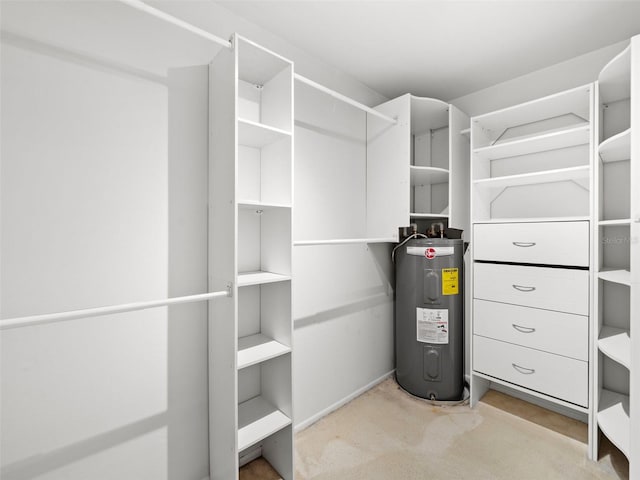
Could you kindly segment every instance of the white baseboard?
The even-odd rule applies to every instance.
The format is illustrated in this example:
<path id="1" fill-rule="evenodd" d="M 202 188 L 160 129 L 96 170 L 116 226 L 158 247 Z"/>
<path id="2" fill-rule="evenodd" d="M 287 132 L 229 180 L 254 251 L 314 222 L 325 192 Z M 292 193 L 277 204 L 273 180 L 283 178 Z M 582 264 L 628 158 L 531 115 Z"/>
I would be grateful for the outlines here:
<path id="1" fill-rule="evenodd" d="M 323 410 L 294 426 L 294 430 L 296 433 L 307 428 L 321 419 L 369 390 L 393 375 L 396 369 L 394 369 L 359 389 Z"/>

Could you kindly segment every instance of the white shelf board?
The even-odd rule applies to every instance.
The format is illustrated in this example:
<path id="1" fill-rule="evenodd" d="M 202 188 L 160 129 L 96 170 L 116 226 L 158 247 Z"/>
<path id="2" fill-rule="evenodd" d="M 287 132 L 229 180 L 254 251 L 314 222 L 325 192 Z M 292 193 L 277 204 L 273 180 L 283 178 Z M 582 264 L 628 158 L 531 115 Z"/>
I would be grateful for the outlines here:
<path id="1" fill-rule="evenodd" d="M 252 210 L 257 209 L 261 210 L 276 209 L 292 209 L 291 205 L 281 204 L 269 203 L 254 201 L 238 201 L 238 208 L 241 209 Z"/>
<path id="2" fill-rule="evenodd" d="M 542 134 L 538 134 L 533 136 L 522 137 L 493 145 L 475 149 L 474 152 L 475 157 L 480 159 L 493 160 L 564 148 L 581 145 L 588 144 L 590 137 L 590 127 L 588 123 L 583 123 L 578 126 L 566 127 Z"/>
<path id="3" fill-rule="evenodd" d="M 291 352 L 291 348 L 278 342 L 273 339 L 262 334 L 257 334 L 244 337 L 238 339 L 237 366 L 238 370 L 255 364 L 260 363 Z"/>
<path id="4" fill-rule="evenodd" d="M 630 334 L 629 330 L 605 326 L 603 326 L 600 331 L 598 342 L 598 347 L 601 352 L 608 357 L 624 366 L 628 369 L 631 363 L 631 353 Z"/>
<path id="5" fill-rule="evenodd" d="M 450 216 L 448 214 L 438 213 L 425 213 L 411 212 L 410 214 L 410 218 L 413 219 L 430 219 L 432 218 L 437 219 L 439 218 L 446 219 Z"/>
<path id="6" fill-rule="evenodd" d="M 629 405 L 629 397 L 625 395 L 619 394 L 602 388 L 600 392 L 597 420 L 599 426 L 602 431 L 617 448 L 620 449 L 625 456 L 629 457 L 630 432 Z"/>
<path id="7" fill-rule="evenodd" d="M 598 224 L 600 226 L 620 226 L 629 225 L 631 224 L 631 220 L 632 219 L 628 218 L 626 219 L 604 220 L 599 221 Z"/>
<path id="8" fill-rule="evenodd" d="M 585 179 L 589 179 L 589 165 L 565 168 L 506 176 L 476 180 L 472 181 L 475 186 L 483 188 L 503 188 L 507 187 L 547 183 Z"/>
<path id="9" fill-rule="evenodd" d="M 555 94 L 478 116 L 472 119 L 473 126 L 499 132 L 509 128 L 573 113 L 584 118 L 589 111 L 590 93 L 590 85 L 585 85 L 568 91 Z"/>
<path id="10" fill-rule="evenodd" d="M 254 271 L 252 272 L 240 272 L 238 275 L 238 287 L 256 285 L 279 282 L 291 280 L 291 276 L 262 271 Z"/>
<path id="11" fill-rule="evenodd" d="M 631 275 L 630 271 L 626 270 L 603 270 L 598 273 L 598 278 L 609 282 L 621 284 L 629 286 L 631 285 Z"/>
<path id="12" fill-rule="evenodd" d="M 410 177 L 412 186 L 421 185 L 428 185 L 446 183 L 449 181 L 449 170 L 436 167 L 411 166 L 410 168 Z"/>
<path id="13" fill-rule="evenodd" d="M 410 95 L 411 111 L 411 121 L 410 128 L 413 135 L 424 133 L 430 130 L 447 127 L 449 119 L 449 104 L 441 100 L 427 97 L 421 97 Z"/>
<path id="14" fill-rule="evenodd" d="M 273 127 L 248 120 L 238 119 L 238 140 L 239 144 L 257 148 L 261 148 L 265 146 L 287 137 L 291 137 L 291 133 L 284 130 Z"/>
<path id="15" fill-rule="evenodd" d="M 347 239 L 302 240 L 298 241 L 294 241 L 293 245 L 297 246 L 331 245 L 362 244 L 383 243 L 396 243 L 396 240 L 391 238 L 345 238 Z"/>
<path id="16" fill-rule="evenodd" d="M 240 452 L 291 424 L 291 419 L 263 398 L 259 396 L 242 403 L 238 407 L 238 451 Z"/>
<path id="17" fill-rule="evenodd" d="M 599 88 L 599 95 L 601 103 L 605 104 L 628 98 L 630 97 L 631 65 L 631 46 L 629 45 L 619 54 L 610 61 L 601 71 L 598 78 Z"/>
<path id="18" fill-rule="evenodd" d="M 630 159 L 631 149 L 631 133 L 630 129 L 628 129 L 602 142 L 599 147 L 599 154 L 603 163 L 622 161 Z"/>
<path id="19" fill-rule="evenodd" d="M 525 223 L 548 222 L 560 222 L 583 221 L 590 221 L 590 216 L 572 216 L 570 217 L 529 217 L 507 218 L 497 218 L 477 220 L 472 223 L 477 224 L 484 224 L 507 223 Z"/>

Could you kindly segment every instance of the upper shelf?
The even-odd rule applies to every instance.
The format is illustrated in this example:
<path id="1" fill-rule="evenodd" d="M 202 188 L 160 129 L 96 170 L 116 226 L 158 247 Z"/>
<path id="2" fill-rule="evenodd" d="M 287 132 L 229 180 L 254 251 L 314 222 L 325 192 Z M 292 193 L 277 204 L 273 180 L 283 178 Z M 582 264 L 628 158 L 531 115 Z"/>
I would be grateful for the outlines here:
<path id="1" fill-rule="evenodd" d="M 631 130 L 628 129 L 614 136 L 609 138 L 600 144 L 599 149 L 600 158 L 605 163 L 621 161 L 630 159 L 631 149 Z"/>
<path id="2" fill-rule="evenodd" d="M 601 103 L 606 104 L 625 99 L 630 97 L 631 65 L 631 47 L 630 45 L 618 55 L 611 60 L 601 71 L 598 78 L 599 88 L 599 94 Z"/>
<path id="3" fill-rule="evenodd" d="M 284 138 L 291 137 L 291 133 L 287 131 L 252 121 L 243 119 L 238 119 L 238 140 L 239 144 L 257 148 L 261 148 L 265 146 L 276 142 Z"/>
<path id="4" fill-rule="evenodd" d="M 449 105 L 441 100 L 425 97 L 419 97 L 410 95 L 411 109 L 411 133 L 415 135 L 418 134 L 448 126 L 449 118 Z"/>
<path id="5" fill-rule="evenodd" d="M 474 149 L 474 155 L 478 158 L 492 160 L 511 157 L 575 146 L 589 143 L 590 133 L 590 127 L 588 123 L 581 123 L 579 126 L 563 127 L 556 130 L 540 134 L 522 137 L 502 143 L 497 143 L 493 145 Z"/>
<path id="6" fill-rule="evenodd" d="M 166 81 L 167 69 L 208 64 L 223 47 L 215 44 L 209 40 L 122 2 L 85 1 L 71 2 L 62 1 L 40 2 L 2 2 L 2 19 L 3 41 L 5 32 L 10 32 L 13 42 L 19 41 L 26 48 L 41 50 L 45 49 L 55 54 L 70 54 L 84 64 L 95 64 L 98 68 L 116 70 L 121 73 L 149 78 L 149 75 L 157 76 L 159 81 Z M 168 6 L 167 12 L 173 10 Z"/>
<path id="7" fill-rule="evenodd" d="M 410 168 L 410 178 L 412 186 L 419 185 L 427 185 L 445 183 L 449 182 L 449 171 L 445 169 L 434 167 L 412 166 Z"/>
<path id="8" fill-rule="evenodd" d="M 472 134 L 475 146 L 480 147 L 476 133 L 476 129 L 482 130 L 489 139 L 496 139 L 506 130 L 562 117 L 573 118 L 577 117 L 587 121 L 590 115 L 591 85 L 585 85 L 574 89 L 545 97 L 472 118 Z"/>

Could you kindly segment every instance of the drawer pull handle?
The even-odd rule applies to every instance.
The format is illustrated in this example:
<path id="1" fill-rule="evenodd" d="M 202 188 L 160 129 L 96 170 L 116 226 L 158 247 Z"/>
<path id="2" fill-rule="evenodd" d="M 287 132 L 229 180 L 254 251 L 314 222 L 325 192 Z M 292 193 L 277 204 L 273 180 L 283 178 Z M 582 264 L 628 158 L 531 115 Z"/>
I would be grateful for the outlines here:
<path id="1" fill-rule="evenodd" d="M 516 241 L 512 242 L 513 245 L 519 247 L 532 247 L 536 245 L 536 242 L 514 242 Z"/>
<path id="2" fill-rule="evenodd" d="M 536 287 L 532 286 L 524 286 L 513 284 L 512 287 L 517 290 L 523 292 L 532 292 L 536 290 Z"/>
<path id="3" fill-rule="evenodd" d="M 517 371 L 522 374 L 530 375 L 535 373 L 535 369 L 525 368 L 527 367 L 522 367 L 514 363 L 512 363 L 513 368 Z"/>
<path id="4" fill-rule="evenodd" d="M 522 326 L 516 324 L 512 324 L 512 327 L 518 331 L 522 333 L 532 333 L 536 331 L 536 329 L 535 328 Z"/>

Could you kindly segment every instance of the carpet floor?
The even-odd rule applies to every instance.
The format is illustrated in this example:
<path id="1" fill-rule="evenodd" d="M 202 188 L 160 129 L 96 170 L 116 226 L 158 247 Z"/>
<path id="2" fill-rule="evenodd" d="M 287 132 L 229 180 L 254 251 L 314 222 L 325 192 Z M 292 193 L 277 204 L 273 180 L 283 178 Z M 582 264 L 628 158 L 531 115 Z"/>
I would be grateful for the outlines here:
<path id="1" fill-rule="evenodd" d="M 603 437 L 598 462 L 589 461 L 586 457 L 587 428 L 585 424 L 495 391 L 489 391 L 475 409 L 464 406 L 434 406 L 403 391 L 393 379 L 388 379 L 346 405 L 296 435 L 295 462 L 297 480 L 441 480 L 447 479 L 500 480 L 565 480 L 628 479 L 628 463 L 623 455 Z M 262 470 L 256 477 L 247 471 L 254 467 L 270 468 L 262 459 L 241 469 L 241 480 L 281 478 L 276 474 Z"/>

